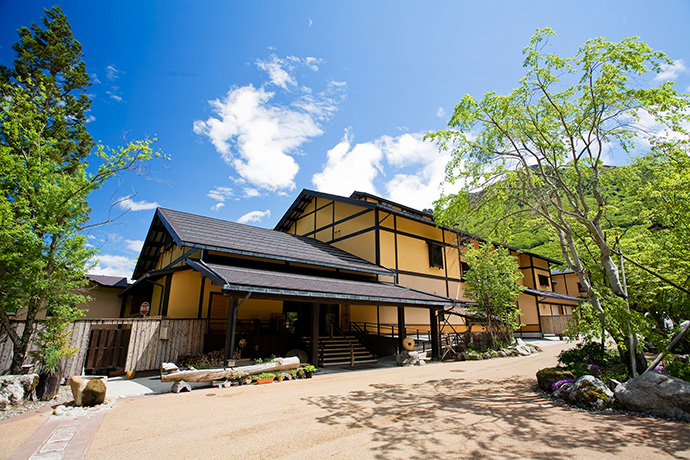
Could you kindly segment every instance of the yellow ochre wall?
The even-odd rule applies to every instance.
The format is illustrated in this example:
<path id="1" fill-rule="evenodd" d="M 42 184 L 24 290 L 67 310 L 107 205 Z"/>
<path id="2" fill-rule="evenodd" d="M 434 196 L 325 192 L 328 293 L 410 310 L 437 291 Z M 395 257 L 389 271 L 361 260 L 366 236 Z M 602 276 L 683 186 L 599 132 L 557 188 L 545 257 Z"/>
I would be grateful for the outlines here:
<path id="1" fill-rule="evenodd" d="M 340 249 L 358 256 L 359 257 L 370 262 L 375 263 L 376 259 L 375 248 L 375 233 L 373 230 L 355 236 L 338 241 L 333 242 L 331 245 Z"/>
<path id="2" fill-rule="evenodd" d="M 584 297 L 586 293 L 579 292 L 578 283 L 579 279 L 575 273 L 568 273 L 564 274 L 552 275 L 552 279 L 556 284 L 553 285 L 554 292 L 556 292 L 576 297 L 580 296 Z"/>
<path id="3" fill-rule="evenodd" d="M 535 297 L 527 294 L 520 294 L 518 301 L 521 310 L 521 314 L 519 319 L 521 323 L 526 324 L 520 329 L 523 331 L 539 331 L 539 317 L 537 311 L 537 303 Z"/>
<path id="4" fill-rule="evenodd" d="M 168 306 L 167 316 L 171 318 L 197 318 L 201 283 L 201 275 L 197 272 L 190 270 L 173 273 Z"/>
<path id="5" fill-rule="evenodd" d="M 87 311 L 84 317 L 89 319 L 94 318 L 118 318 L 122 307 L 122 298 L 117 295 L 121 292 L 122 288 L 103 287 L 103 286 L 96 285 L 86 290 L 85 295 L 91 296 L 91 301 L 87 304 L 81 304 L 77 307 Z"/>
<path id="6" fill-rule="evenodd" d="M 283 302 L 278 300 L 271 300 L 253 299 L 249 298 L 238 310 L 238 320 L 247 320 L 257 318 L 263 321 L 271 319 L 272 314 L 283 314 Z"/>

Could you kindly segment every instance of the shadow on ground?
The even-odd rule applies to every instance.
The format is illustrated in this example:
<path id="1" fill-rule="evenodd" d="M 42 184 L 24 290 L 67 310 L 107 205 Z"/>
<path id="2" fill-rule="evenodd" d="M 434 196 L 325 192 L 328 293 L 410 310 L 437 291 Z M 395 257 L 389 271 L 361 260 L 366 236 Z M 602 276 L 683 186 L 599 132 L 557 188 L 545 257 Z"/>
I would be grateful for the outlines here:
<path id="1" fill-rule="evenodd" d="M 439 458 L 451 456 L 517 459 L 528 458 L 550 460 L 557 458 L 582 458 L 582 449 L 614 455 L 635 446 L 644 446 L 659 455 L 673 456 L 690 448 L 690 437 L 685 424 L 618 414 L 592 414 L 565 407 L 561 407 L 535 393 L 533 380 L 485 380 L 467 381 L 454 374 L 453 378 L 429 381 L 413 385 L 395 384 L 372 384 L 368 390 L 356 391 L 343 395 L 304 398 L 308 403 L 318 406 L 325 414 L 317 419 L 324 424 L 368 429 L 376 446 L 376 458 Z"/>

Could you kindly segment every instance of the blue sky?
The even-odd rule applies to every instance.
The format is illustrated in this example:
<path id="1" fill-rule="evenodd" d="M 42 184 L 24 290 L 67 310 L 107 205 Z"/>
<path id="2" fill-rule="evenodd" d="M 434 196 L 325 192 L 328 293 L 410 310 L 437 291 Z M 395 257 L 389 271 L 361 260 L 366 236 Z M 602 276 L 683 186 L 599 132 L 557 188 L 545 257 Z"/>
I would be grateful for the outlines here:
<path id="1" fill-rule="evenodd" d="M 488 91 L 509 92 L 524 74 L 521 51 L 537 28 L 552 27 L 558 35 L 549 42 L 548 51 L 570 56 L 589 38 L 600 36 L 616 41 L 636 35 L 677 62 L 667 74 L 685 92 L 690 85 L 690 28 L 690 1 L 637 1 L 525 2 L 401 1 L 291 2 L 169 1 L 151 2 L 113 2 L 71 1 L 58 3 L 70 21 L 75 38 L 81 42 L 93 84 L 89 90 L 93 98 L 89 129 L 94 138 L 114 147 L 128 140 L 157 137 L 156 147 L 172 157 L 170 161 L 151 161 L 144 177 L 124 175 L 90 197 L 94 221 L 104 220 L 115 200 L 114 214 L 130 209 L 115 223 L 91 230 L 91 241 L 102 253 L 94 272 L 130 276 L 156 205 L 271 228 L 304 187 L 348 196 L 354 189 L 374 193 L 419 209 L 429 207 L 438 195 L 446 157 L 421 139 L 425 131 L 443 129 L 455 104 L 467 93 L 479 98 Z M 40 21 L 44 9 L 55 2 L 3 0 L 0 4 L 0 63 L 10 65 L 15 55 L 10 46 L 17 41 L 16 28 Z"/>

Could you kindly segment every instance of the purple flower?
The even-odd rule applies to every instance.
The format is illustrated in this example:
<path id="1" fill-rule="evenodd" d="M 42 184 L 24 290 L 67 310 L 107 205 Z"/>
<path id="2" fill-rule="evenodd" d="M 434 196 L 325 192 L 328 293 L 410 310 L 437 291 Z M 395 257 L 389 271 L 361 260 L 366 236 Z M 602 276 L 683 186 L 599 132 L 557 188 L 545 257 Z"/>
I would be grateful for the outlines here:
<path id="1" fill-rule="evenodd" d="M 588 368 L 591 370 L 596 370 L 600 369 L 600 366 L 593 364 L 588 364 Z"/>
<path id="2" fill-rule="evenodd" d="M 654 372 L 655 371 L 660 373 L 663 372 L 665 367 L 663 365 L 659 365 L 654 368 Z"/>
<path id="3" fill-rule="evenodd" d="M 558 381 L 557 381 L 551 386 L 552 391 L 554 391 L 558 389 L 562 386 L 567 383 L 571 383 L 575 382 L 575 379 L 563 379 Z"/>

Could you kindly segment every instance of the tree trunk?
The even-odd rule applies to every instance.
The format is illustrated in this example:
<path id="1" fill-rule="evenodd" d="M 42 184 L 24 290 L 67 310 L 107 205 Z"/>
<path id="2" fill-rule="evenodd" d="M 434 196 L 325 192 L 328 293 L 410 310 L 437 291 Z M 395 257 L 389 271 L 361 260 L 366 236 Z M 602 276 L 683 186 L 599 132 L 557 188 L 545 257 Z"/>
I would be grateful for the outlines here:
<path id="1" fill-rule="evenodd" d="M 30 340 L 24 340 L 25 334 L 23 334 L 19 342 L 13 344 L 13 357 L 10 369 L 10 374 L 15 375 L 21 374 L 21 369 L 25 362 L 28 351 Z"/>
<path id="2" fill-rule="evenodd" d="M 26 319 L 24 323 L 24 329 L 21 336 L 18 341 L 14 341 L 14 337 L 10 336 L 13 342 L 13 357 L 10 372 L 12 374 L 20 374 L 22 365 L 23 365 L 27 355 L 32 336 L 34 332 L 35 318 L 38 311 L 38 305 L 35 301 L 30 303 L 26 315 Z"/>
<path id="3" fill-rule="evenodd" d="M 644 372 L 647 368 L 648 363 L 645 355 L 643 351 L 636 351 L 637 347 L 637 340 L 634 340 L 635 343 L 632 345 L 635 347 L 633 351 L 635 354 L 636 372 L 637 376 Z M 629 376 L 632 378 L 633 374 L 631 366 L 631 351 L 626 347 L 617 346 L 618 350 L 619 356 L 625 365 L 628 371 Z M 627 336 L 625 339 L 625 343 L 629 343 Z"/>

